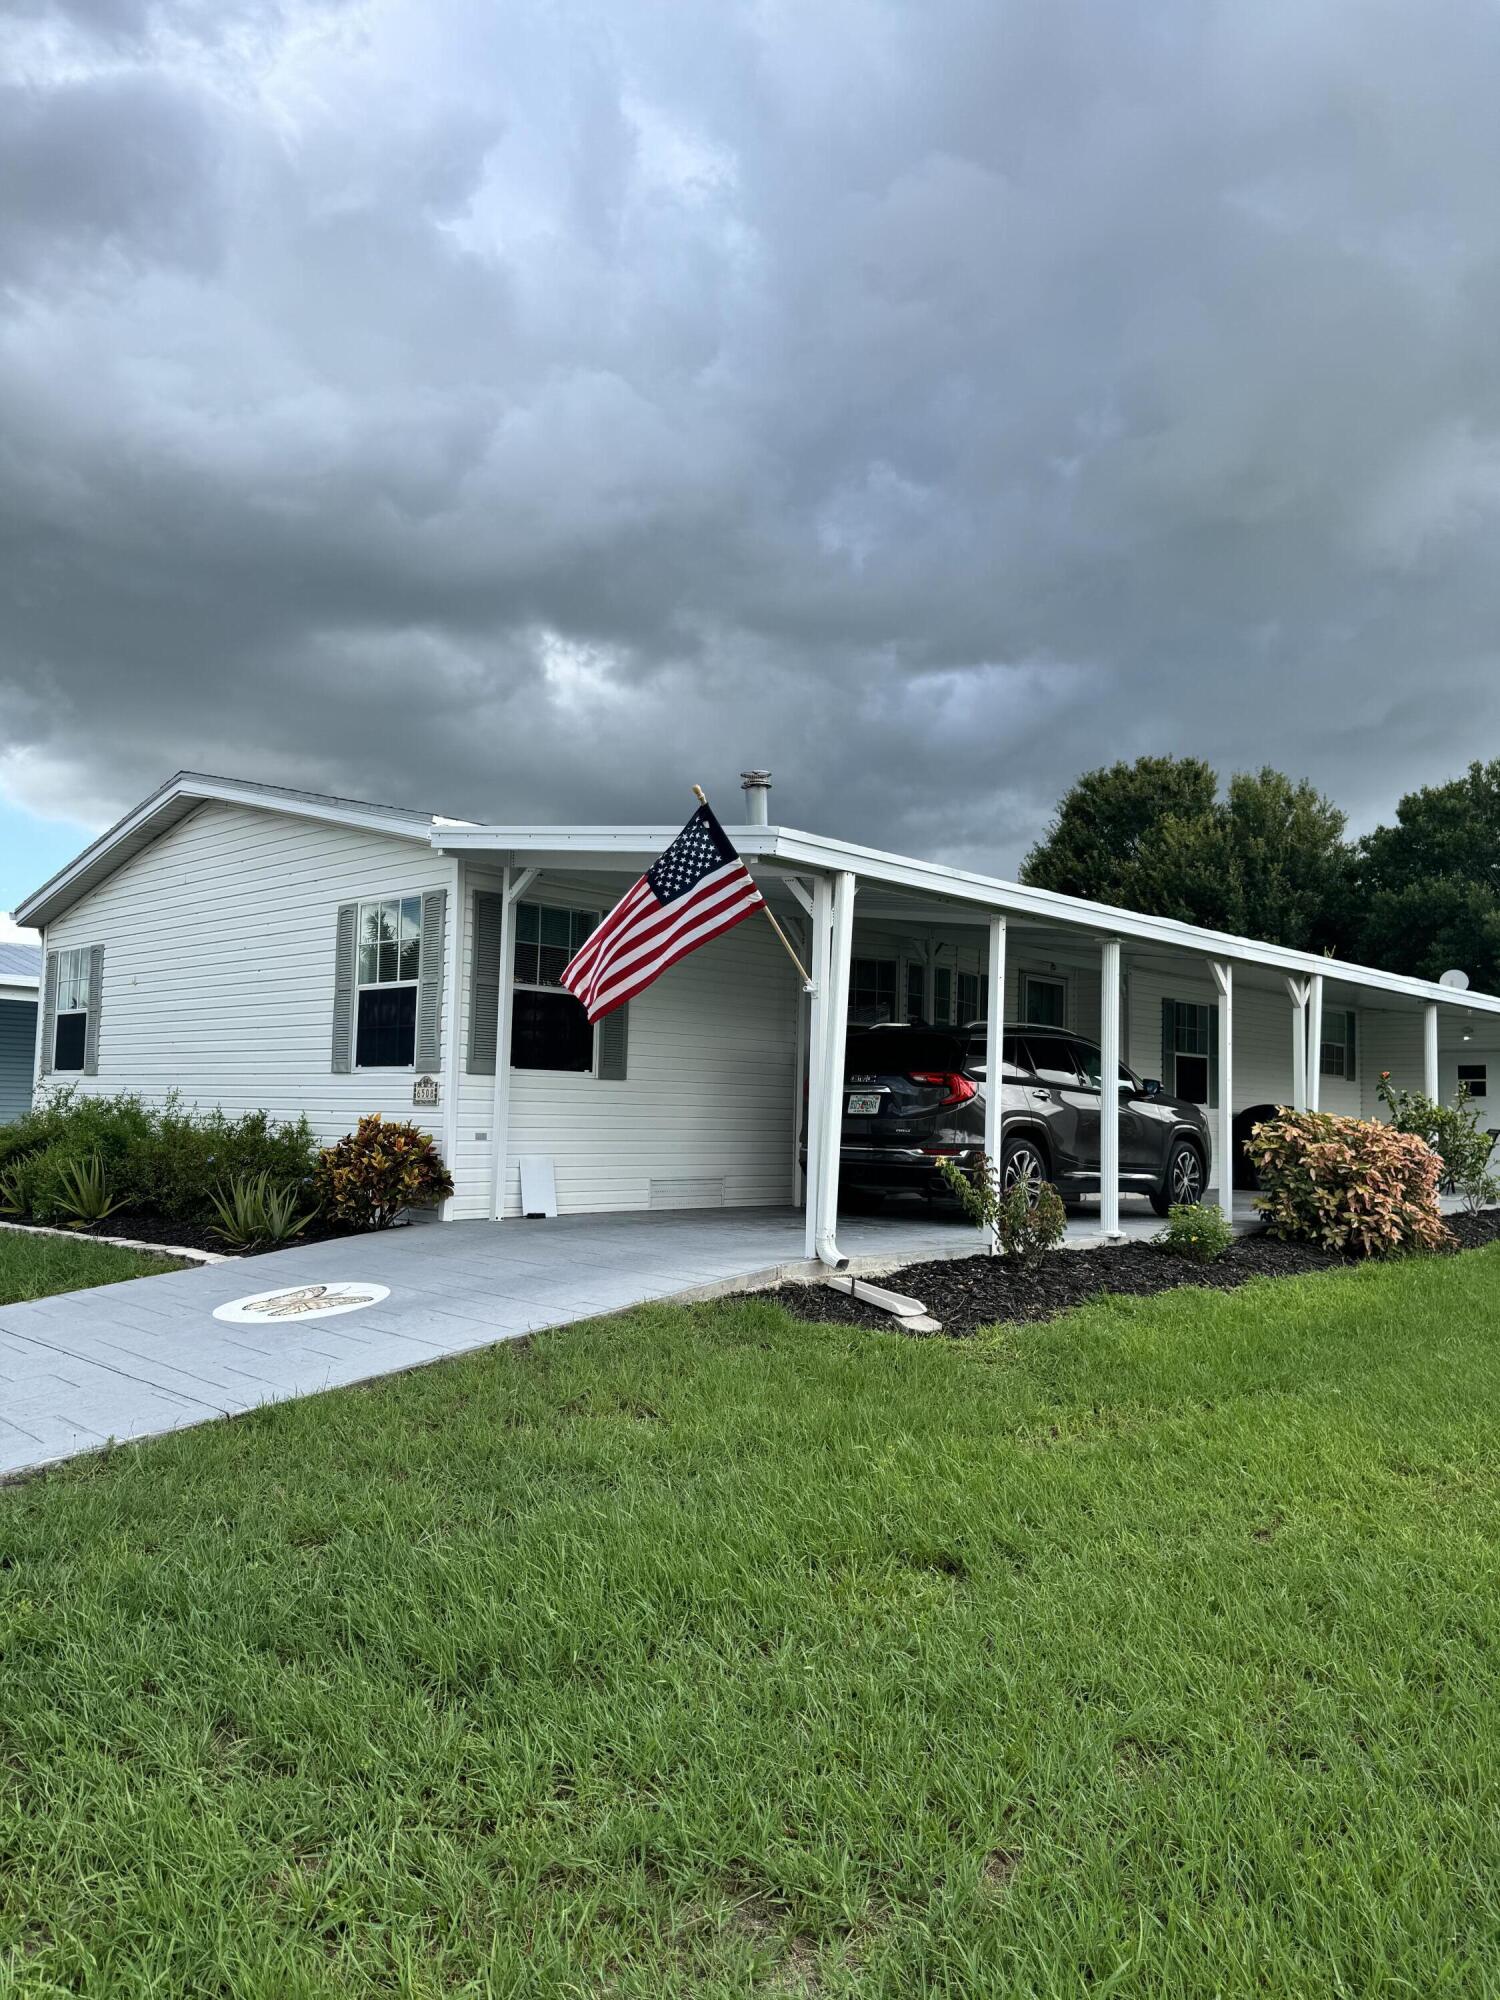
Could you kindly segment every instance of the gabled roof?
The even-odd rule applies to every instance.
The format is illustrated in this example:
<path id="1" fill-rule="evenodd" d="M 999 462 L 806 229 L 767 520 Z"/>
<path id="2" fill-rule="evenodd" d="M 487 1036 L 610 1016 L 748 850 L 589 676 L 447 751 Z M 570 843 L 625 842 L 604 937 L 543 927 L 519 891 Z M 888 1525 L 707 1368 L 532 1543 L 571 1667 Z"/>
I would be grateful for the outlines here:
<path id="1" fill-rule="evenodd" d="M 94 841 L 88 848 L 18 905 L 14 916 L 23 924 L 42 927 L 56 919 L 72 904 L 206 802 L 238 804 L 429 843 L 436 816 L 428 812 L 183 770 Z"/>

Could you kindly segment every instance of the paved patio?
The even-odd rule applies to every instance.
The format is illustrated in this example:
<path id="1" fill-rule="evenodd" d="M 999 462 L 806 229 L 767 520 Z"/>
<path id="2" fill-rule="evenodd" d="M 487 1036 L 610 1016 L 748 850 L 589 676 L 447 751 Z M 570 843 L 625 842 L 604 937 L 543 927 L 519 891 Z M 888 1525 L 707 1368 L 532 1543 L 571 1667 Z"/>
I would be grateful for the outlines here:
<path id="1" fill-rule="evenodd" d="M 0 1308 L 0 1477 L 116 1442 L 132 1440 L 363 1380 L 640 1303 L 738 1289 L 777 1273 L 803 1275 L 801 1216 L 790 1209 L 574 1216 L 542 1221 L 425 1226 L 325 1243 Z M 916 1205 L 841 1219 L 839 1243 L 855 1269 L 874 1276 L 914 1260 L 971 1253 L 979 1238 L 967 1224 Z M 388 1298 L 333 1318 L 228 1325 L 212 1317 L 216 1306 L 269 1290 L 343 1281 L 387 1286 Z M 1122 1224 L 1129 1235 L 1146 1235 L 1159 1226 L 1145 1205 L 1131 1201 Z M 1098 1239 L 1086 1216 L 1069 1225 L 1076 1243 Z"/>

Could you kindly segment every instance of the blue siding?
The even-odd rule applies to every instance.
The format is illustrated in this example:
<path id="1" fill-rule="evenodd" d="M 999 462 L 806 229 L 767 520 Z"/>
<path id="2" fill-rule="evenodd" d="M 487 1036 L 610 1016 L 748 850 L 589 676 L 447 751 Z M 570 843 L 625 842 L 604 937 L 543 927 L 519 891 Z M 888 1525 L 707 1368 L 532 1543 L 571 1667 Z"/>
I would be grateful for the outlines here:
<path id="1" fill-rule="evenodd" d="M 29 1001 L 0 1001 L 0 1124 L 24 1114 L 31 1102 L 37 1013 L 37 1003 Z"/>

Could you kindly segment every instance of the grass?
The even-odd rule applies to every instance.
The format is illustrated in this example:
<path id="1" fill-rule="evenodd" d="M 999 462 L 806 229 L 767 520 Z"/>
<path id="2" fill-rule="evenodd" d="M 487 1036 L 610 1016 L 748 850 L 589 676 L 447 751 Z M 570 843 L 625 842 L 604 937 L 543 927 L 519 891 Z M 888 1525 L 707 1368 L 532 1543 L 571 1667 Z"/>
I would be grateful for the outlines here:
<path id="1" fill-rule="evenodd" d="M 179 1261 L 89 1241 L 58 1236 L 39 1236 L 11 1230 L 0 1230 L 0 1306 L 182 1268 Z M 3 1385 L 0 1385 L 0 1410 L 3 1410 Z"/>
<path id="2" fill-rule="evenodd" d="M 150 1996 L 692 1996 L 1350 1996 L 1412 2000 L 1500 1992 L 1500 1723 L 1496 1709 L 1500 1250 L 1442 1260 L 1091 1307 L 1063 1321 L 957 1344 L 793 1322 L 770 1300 L 640 1313 L 123 1451 L 0 1493 L 0 1958 L 18 1993 Z"/>

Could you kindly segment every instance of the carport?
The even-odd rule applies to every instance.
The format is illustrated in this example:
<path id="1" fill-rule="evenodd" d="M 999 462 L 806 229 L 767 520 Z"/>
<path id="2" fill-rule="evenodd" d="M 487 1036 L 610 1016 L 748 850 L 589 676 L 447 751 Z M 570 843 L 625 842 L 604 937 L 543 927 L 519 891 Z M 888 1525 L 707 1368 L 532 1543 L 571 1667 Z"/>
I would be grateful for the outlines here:
<path id="1" fill-rule="evenodd" d="M 1170 1062 L 1181 1095 L 1200 1089 L 1211 1122 L 1215 1196 L 1233 1220 L 1234 1118 L 1261 1102 L 1377 1116 L 1379 1073 L 1437 1097 L 1465 1050 L 1500 1049 L 1500 999 L 1078 899 L 768 823 L 765 774 L 747 774 L 747 820 L 727 829 L 785 927 L 799 939 L 809 977 L 805 986 L 783 959 L 776 962 L 792 1003 L 787 1017 L 796 1042 L 786 1114 L 785 1170 L 791 1196 L 803 1209 L 805 1254 L 835 1268 L 845 1261 L 839 1238 L 840 1138 L 853 971 L 876 939 L 903 939 L 893 1005 L 932 1013 L 935 988 L 946 971 L 950 1009 L 955 979 L 972 979 L 992 1052 L 1015 1017 L 1006 1008 L 1052 985 L 1062 993 L 1069 1026 L 1099 1042 L 1106 1077 L 1122 1064 L 1154 1077 Z M 500 965 L 512 964 L 517 905 L 547 883 L 593 883 L 607 905 L 676 837 L 676 827 L 439 826 L 431 838 L 463 870 L 482 869 L 497 893 Z M 514 1149 L 510 1122 L 512 1067 L 502 1060 L 487 1079 L 490 1214 L 501 1216 Z M 1101 1094 L 1099 1228 L 1120 1234 L 1120 1098 Z M 1000 1092 L 988 1091 L 985 1145 L 997 1159 L 1003 1143 Z M 497 1047 L 510 1048 L 511 981 L 499 981 Z M 458 1157 L 460 1116 L 455 1090 L 449 1107 L 450 1157 Z M 804 1103 L 807 1137 L 805 1185 L 797 1164 Z"/>

